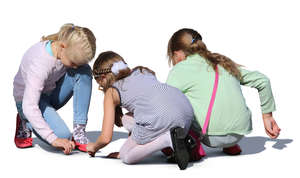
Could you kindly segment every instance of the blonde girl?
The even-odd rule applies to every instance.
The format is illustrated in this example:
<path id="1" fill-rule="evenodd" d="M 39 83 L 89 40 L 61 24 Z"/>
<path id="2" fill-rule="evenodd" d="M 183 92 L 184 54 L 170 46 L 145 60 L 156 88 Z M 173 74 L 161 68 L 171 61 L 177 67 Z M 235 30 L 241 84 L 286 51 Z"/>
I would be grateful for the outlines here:
<path id="1" fill-rule="evenodd" d="M 58 33 L 42 38 L 42 41 L 35 44 L 27 50 L 23 57 L 18 71 L 14 79 L 14 87 L 13 92 L 18 112 L 15 139 L 15 143 L 18 148 L 26 148 L 32 146 L 31 132 L 33 131 L 41 140 L 54 147 L 62 149 L 65 154 L 69 154 L 72 150 L 75 147 L 84 152 L 88 140 L 86 136 L 85 129 L 88 120 L 87 116 L 89 107 L 92 85 L 92 78 L 91 69 L 87 63 L 94 58 L 96 47 L 96 39 L 92 32 L 87 28 L 73 25 L 74 24 L 65 24 L 60 29 Z M 73 95 L 73 135 L 63 120 L 56 111 L 62 107 L 69 101 Z"/>

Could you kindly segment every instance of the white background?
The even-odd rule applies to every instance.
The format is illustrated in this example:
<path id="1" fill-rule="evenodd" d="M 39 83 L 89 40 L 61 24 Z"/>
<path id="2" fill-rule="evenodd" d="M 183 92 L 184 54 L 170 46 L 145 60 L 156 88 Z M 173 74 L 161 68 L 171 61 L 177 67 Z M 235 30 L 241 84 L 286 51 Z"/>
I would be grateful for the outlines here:
<path id="1" fill-rule="evenodd" d="M 170 176 L 217 177 L 298 177 L 299 159 L 299 114 L 299 81 L 298 66 L 300 58 L 299 52 L 300 30 L 300 6 L 296 0 L 274 1 L 199 1 L 177 1 L 173 0 L 163 1 L 94 1 L 84 0 L 61 1 L 57 0 L 39 1 L 1 1 L 0 6 L 1 39 L 0 43 L 1 69 L 1 127 L 0 131 L 1 141 L 0 173 L 4 176 L 23 177 L 102 177 L 106 176 L 139 177 Z M 90 158 L 87 154 L 75 151 L 73 155 L 65 156 L 60 152 L 48 147 L 35 138 L 35 147 L 27 149 L 17 149 L 14 144 L 15 123 L 16 109 L 12 94 L 12 83 L 23 55 L 26 50 L 43 36 L 57 32 L 62 24 L 71 22 L 76 25 L 88 27 L 93 31 L 97 39 L 97 55 L 105 50 L 112 50 L 124 57 L 130 67 L 141 65 L 149 67 L 155 71 L 160 81 L 165 81 L 170 68 L 167 63 L 166 52 L 168 40 L 174 32 L 183 27 L 193 28 L 200 33 L 209 50 L 223 54 L 250 69 L 258 70 L 270 77 L 277 108 L 274 116 L 282 130 L 281 134 L 278 139 L 270 140 L 264 132 L 258 96 L 256 89 L 243 88 L 244 95 L 253 114 L 253 132 L 240 142 L 244 154 L 234 157 L 226 156 L 217 149 L 207 149 L 208 156 L 200 162 L 191 164 L 187 170 L 180 172 L 176 165 L 166 163 L 164 157 L 159 153 L 137 165 L 125 165 L 119 160 L 105 159 L 100 157 L 110 152 L 117 151 L 125 140 L 126 132 L 122 129 L 116 129 L 114 140 L 109 146 L 98 153 L 96 158 Z M 87 129 L 90 139 L 95 140 L 101 129 L 103 112 L 102 107 L 103 94 L 97 90 L 97 85 L 93 80 L 93 91 Z M 68 125 L 72 129 L 72 100 L 59 113 Z"/>

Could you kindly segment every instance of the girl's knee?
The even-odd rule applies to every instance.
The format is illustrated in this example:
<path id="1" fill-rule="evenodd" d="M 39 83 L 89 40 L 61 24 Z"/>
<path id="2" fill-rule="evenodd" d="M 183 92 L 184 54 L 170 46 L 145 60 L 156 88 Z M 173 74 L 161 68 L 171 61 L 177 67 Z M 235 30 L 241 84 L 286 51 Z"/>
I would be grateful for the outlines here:
<path id="1" fill-rule="evenodd" d="M 67 77 L 69 77 L 73 78 L 77 81 L 82 80 L 92 80 L 92 72 L 91 67 L 87 64 L 80 66 L 79 67 L 75 69 L 73 68 L 69 68 L 67 71 Z"/>
<path id="2" fill-rule="evenodd" d="M 131 156 L 127 153 L 129 152 L 127 152 L 123 149 L 121 149 L 119 153 L 120 155 L 120 159 L 121 159 L 123 163 L 128 164 L 133 164 L 133 162 L 134 164 L 133 159 L 131 159 Z"/>
<path id="3" fill-rule="evenodd" d="M 77 71 L 75 73 L 79 75 L 90 76 L 91 78 L 92 74 L 92 70 L 91 67 L 87 64 L 85 64 L 81 66 L 76 69 L 73 70 Z"/>
<path id="4" fill-rule="evenodd" d="M 131 156 L 126 155 L 122 157 L 120 155 L 120 159 L 121 159 L 123 163 L 128 164 L 135 164 L 136 163 L 135 160 L 130 157 Z"/>
<path id="5" fill-rule="evenodd" d="M 72 135 L 68 130 L 59 130 L 55 132 L 55 135 L 59 138 L 69 139 L 73 136 Z"/>

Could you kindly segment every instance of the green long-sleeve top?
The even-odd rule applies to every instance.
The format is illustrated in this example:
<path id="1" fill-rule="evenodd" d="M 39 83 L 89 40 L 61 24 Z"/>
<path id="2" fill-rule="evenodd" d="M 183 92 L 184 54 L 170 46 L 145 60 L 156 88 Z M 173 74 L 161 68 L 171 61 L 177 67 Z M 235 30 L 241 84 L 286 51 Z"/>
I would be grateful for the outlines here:
<path id="1" fill-rule="evenodd" d="M 252 87 L 257 89 L 259 94 L 262 113 L 267 113 L 275 111 L 275 102 L 273 96 L 269 79 L 261 73 L 256 71 L 250 71 L 240 68 L 242 78 L 239 80 L 227 72 L 222 66 L 218 65 L 219 73 L 219 83 L 208 129 L 208 135 L 224 135 L 234 133 L 244 135 L 250 133 L 252 129 L 251 112 L 247 106 L 241 90 L 241 85 Z M 166 83 L 181 90 L 187 97 L 193 107 L 196 121 L 203 127 L 212 93 L 215 77 L 215 73 L 212 67 L 208 64 L 204 58 L 197 54 L 189 56 L 183 61 L 175 65 L 170 72 Z"/>

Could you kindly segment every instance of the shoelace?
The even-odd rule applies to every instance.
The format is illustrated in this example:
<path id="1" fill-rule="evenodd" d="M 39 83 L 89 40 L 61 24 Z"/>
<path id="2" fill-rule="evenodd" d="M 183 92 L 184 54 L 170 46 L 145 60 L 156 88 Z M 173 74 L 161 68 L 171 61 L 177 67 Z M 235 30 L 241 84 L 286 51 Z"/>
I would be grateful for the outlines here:
<path id="1" fill-rule="evenodd" d="M 27 138 L 29 139 L 24 140 L 24 143 L 28 144 L 32 143 L 32 139 L 31 138 Z"/>
<path id="2" fill-rule="evenodd" d="M 20 144 L 24 144 L 29 145 L 27 144 L 32 144 L 32 138 L 16 138 L 18 143 Z"/>

